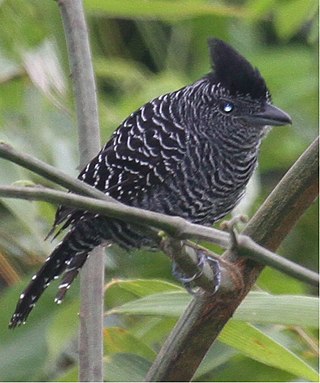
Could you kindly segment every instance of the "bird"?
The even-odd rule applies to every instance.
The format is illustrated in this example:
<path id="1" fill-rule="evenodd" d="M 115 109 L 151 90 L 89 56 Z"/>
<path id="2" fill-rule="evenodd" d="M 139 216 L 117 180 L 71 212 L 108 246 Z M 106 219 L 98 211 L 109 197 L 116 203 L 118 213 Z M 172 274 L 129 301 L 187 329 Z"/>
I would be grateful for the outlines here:
<path id="1" fill-rule="evenodd" d="M 258 70 L 234 48 L 218 38 L 208 38 L 208 44 L 212 67 L 208 73 L 193 83 L 175 91 L 160 96 L 148 102 L 123 121 L 102 149 L 79 174 L 77 178 L 124 204 L 153 211 L 172 216 L 179 216 L 193 223 L 210 226 L 228 214 L 236 205 L 244 194 L 246 186 L 256 167 L 261 142 L 271 127 L 291 124 L 290 116 L 272 104 L 271 96 L 264 79 Z M 15 311 L 9 323 L 9 328 L 14 328 L 24 323 L 38 300 L 51 281 L 62 276 L 55 302 L 61 303 L 66 292 L 86 261 L 91 250 L 101 244 L 116 244 L 127 250 L 144 247 L 157 247 L 156 241 L 141 227 L 116 219 L 69 207 L 59 206 L 56 213 L 53 229 L 68 230 L 63 239 L 56 247 L 19 298 Z"/>

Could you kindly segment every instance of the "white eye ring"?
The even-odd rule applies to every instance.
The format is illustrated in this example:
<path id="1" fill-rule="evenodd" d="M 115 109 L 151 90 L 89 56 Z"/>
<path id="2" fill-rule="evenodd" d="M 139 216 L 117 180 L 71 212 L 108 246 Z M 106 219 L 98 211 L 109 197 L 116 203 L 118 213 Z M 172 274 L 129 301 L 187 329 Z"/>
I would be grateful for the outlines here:
<path id="1" fill-rule="evenodd" d="M 227 101 L 222 104 L 222 108 L 223 112 L 227 113 L 231 113 L 234 109 L 234 104 L 231 102 Z"/>

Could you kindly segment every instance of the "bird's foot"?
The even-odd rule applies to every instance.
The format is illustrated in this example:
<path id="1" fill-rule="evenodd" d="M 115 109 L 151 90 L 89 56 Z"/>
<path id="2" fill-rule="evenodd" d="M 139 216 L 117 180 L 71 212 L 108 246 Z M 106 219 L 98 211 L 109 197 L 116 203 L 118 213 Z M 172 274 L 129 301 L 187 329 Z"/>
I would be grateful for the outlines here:
<path id="1" fill-rule="evenodd" d="M 209 266 L 214 274 L 213 287 L 211 293 L 213 294 L 219 289 L 221 280 L 221 272 L 220 265 L 219 261 L 208 255 L 203 250 L 197 249 L 197 253 L 198 261 L 197 266 L 199 271 L 190 277 L 185 274 L 181 269 L 176 262 L 173 262 L 172 267 L 172 272 L 175 277 L 181 282 L 189 293 L 194 295 L 198 292 L 200 288 L 197 284 L 197 280 L 204 274 L 204 268 Z"/>

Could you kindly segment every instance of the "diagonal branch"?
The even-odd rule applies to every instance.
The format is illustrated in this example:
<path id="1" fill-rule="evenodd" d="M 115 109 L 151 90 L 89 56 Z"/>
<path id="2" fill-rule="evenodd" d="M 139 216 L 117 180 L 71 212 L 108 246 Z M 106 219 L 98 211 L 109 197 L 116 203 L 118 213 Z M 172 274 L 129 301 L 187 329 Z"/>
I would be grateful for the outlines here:
<path id="1" fill-rule="evenodd" d="M 225 252 L 223 256 L 224 260 L 235 265 L 242 276 L 243 285 L 232 292 L 219 291 L 213 296 L 202 293 L 200 297 L 195 297 L 191 302 L 161 349 L 155 361 L 146 377 L 146 381 L 190 381 L 208 350 L 232 315 L 254 284 L 264 266 L 240 255 L 236 248 Z M 243 232 L 261 245 L 266 247 L 271 251 L 276 249 L 298 220 L 318 195 L 319 169 L 318 159 L 319 151 L 317 138 L 291 168 L 248 224 Z"/>
<path id="2" fill-rule="evenodd" d="M 116 202 L 118 202 L 101 191 L 73 177 L 68 175 L 62 171 L 26 153 L 23 153 L 15 149 L 7 143 L 0 141 L 0 157 L 23 167 L 55 183 L 56 184 L 68 189 L 73 192 L 83 195 L 92 196 L 90 197 Z"/>
<path id="3" fill-rule="evenodd" d="M 113 202 L 104 201 L 41 187 L 20 187 L 0 186 L 0 197 L 25 199 L 30 200 L 40 200 L 73 207 L 94 212 L 105 216 L 125 220 L 140 227 L 143 221 L 143 231 L 148 231 L 148 235 L 153 236 L 156 241 L 161 240 L 157 233 L 149 229 L 154 228 L 164 231 L 172 237 L 163 241 L 179 242 L 179 244 L 174 246 L 174 251 L 166 251 L 189 277 L 202 271 L 198 264 L 198 255 L 200 251 L 205 252 L 207 256 L 219 259 L 220 264 L 226 268 L 233 269 L 231 262 L 225 262 L 207 250 L 193 244 L 180 245 L 181 240 L 188 239 L 203 240 L 215 243 L 225 248 L 231 248 L 231 240 L 229 234 L 216 229 L 191 223 L 180 217 L 174 217 Z M 255 260 L 261 263 L 275 268 L 290 275 L 314 285 L 318 285 L 319 279 L 318 274 L 296 264 L 275 254 L 254 242 L 250 237 L 240 234 L 237 238 L 237 249 L 239 254 Z M 206 270 L 197 281 L 197 285 L 202 286 L 205 290 L 212 291 L 214 278 L 206 276 Z M 190 266 L 188 271 L 188 261 Z M 203 284 L 200 279 L 204 279 Z"/>
<path id="4" fill-rule="evenodd" d="M 263 244 L 265 239 L 260 237 L 266 233 L 270 235 L 269 239 L 274 237 L 275 233 L 281 233 L 284 238 L 285 230 L 291 229 L 297 219 L 310 204 L 317 195 L 317 166 L 318 144 L 316 140 L 301 158 L 297 162 L 247 226 L 247 231 L 237 236 L 238 252 L 235 258 L 230 257 L 236 250 L 227 252 L 226 263 L 233 264 L 232 270 L 240 265 L 239 272 L 243 272 L 242 265 L 254 265 L 254 275 L 256 278 L 262 266 L 248 260 L 241 260 L 240 256 L 245 256 L 263 264 L 268 265 L 312 284 L 318 284 L 318 275 L 274 254 L 257 244 L 245 234 L 251 234 Z M 230 247 L 230 239 L 228 234 L 215 229 L 193 224 L 178 217 L 167 216 L 157 213 L 127 206 L 117 202 L 108 202 L 111 198 L 106 197 L 103 193 L 93 193 L 92 197 L 101 198 L 108 201 L 102 201 L 43 188 L 36 188 L 0 187 L 0 196 L 14 198 L 37 199 L 55 203 L 59 203 L 100 213 L 107 216 L 125 219 L 134 223 L 142 223 L 157 228 L 178 239 L 200 239 L 216 243 L 225 248 Z M 156 380 L 163 376 L 167 376 L 173 354 L 179 356 L 180 350 L 188 346 L 188 336 L 195 337 L 194 344 L 198 344 L 199 350 L 190 349 L 194 363 L 183 362 L 189 364 L 186 373 L 190 378 L 200 362 L 205 352 L 206 348 L 210 346 L 214 338 L 222 327 L 218 327 L 216 333 L 210 338 L 205 335 L 201 338 L 202 331 L 197 339 L 196 325 L 204 326 L 204 334 L 209 321 L 203 322 L 203 313 L 212 306 L 212 299 L 204 294 L 200 300 L 194 299 L 187 312 L 183 316 L 185 322 L 179 321 L 180 325 L 177 329 L 172 338 L 178 345 L 177 349 L 173 348 L 169 337 L 168 342 L 168 347 L 164 349 L 163 363 L 157 368 L 158 375 L 151 376 Z M 90 195 L 92 188 L 31 157 L 17 152 L 7 145 L 0 143 L 0 157 L 12 160 L 16 163 L 75 191 Z M 250 288 L 248 284 L 244 286 L 239 283 L 231 285 L 234 294 L 243 297 L 243 290 Z M 226 309 L 228 308 L 224 301 L 224 296 L 230 300 L 230 296 L 218 294 L 214 298 L 214 302 Z M 278 222 L 280 218 L 290 217 L 295 210 L 295 219 L 289 219 L 289 223 Z M 236 303 L 232 302 L 232 312 L 237 307 Z M 306 198 L 300 197 L 300 191 Z M 150 374 L 155 374 L 154 370 L 150 370 Z M 203 344 L 205 338 L 209 343 Z M 282 238 L 278 234 L 275 238 Z M 211 329 L 213 322 L 209 322 Z M 193 273 L 199 272 L 196 268 Z M 263 225 L 260 230 L 258 225 Z M 34 162 L 38 164 L 33 167 Z M 272 213 L 279 210 L 277 214 Z M 215 316 L 210 314 L 209 318 Z M 293 209 L 297 205 L 298 209 Z"/>

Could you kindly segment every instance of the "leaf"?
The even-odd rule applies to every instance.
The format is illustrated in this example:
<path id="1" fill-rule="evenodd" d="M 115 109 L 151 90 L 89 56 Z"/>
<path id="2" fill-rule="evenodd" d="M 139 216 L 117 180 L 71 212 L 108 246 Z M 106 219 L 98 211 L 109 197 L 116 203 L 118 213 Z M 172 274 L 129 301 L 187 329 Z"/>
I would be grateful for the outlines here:
<path id="1" fill-rule="evenodd" d="M 278 34 L 282 39 L 287 39 L 293 36 L 302 26 L 306 22 L 316 15 L 318 8 L 318 1 L 314 0 L 290 0 L 292 1 L 280 2 L 277 5 L 275 15 L 275 27 Z"/>
<path id="2" fill-rule="evenodd" d="M 223 329 L 219 337 L 220 341 L 240 351 L 251 358 L 260 362 L 283 370 L 295 375 L 309 380 L 318 382 L 319 377 L 316 371 L 314 370 L 295 354 L 250 324 L 233 320 L 227 323 L 227 324 Z"/>
<path id="3" fill-rule="evenodd" d="M 51 323 L 48 328 L 46 339 L 47 339 L 48 349 L 48 363 L 52 363 L 56 360 L 60 353 L 64 350 L 66 346 L 77 334 L 78 329 L 79 325 L 78 317 L 77 313 L 79 312 L 79 302 L 77 298 L 75 301 L 69 302 L 64 302 L 64 305 L 59 307 L 53 318 Z"/>
<path id="4" fill-rule="evenodd" d="M 184 0 L 168 1 L 161 0 L 153 1 L 129 0 L 107 0 L 86 0 L 84 3 L 87 11 L 100 14 L 104 13 L 109 16 L 132 19 L 140 17 L 164 20 L 189 18 L 198 16 L 211 15 L 229 17 L 233 16 L 238 17 L 243 17 L 244 13 L 241 8 L 222 5 L 209 4 L 205 1 Z"/>
<path id="5" fill-rule="evenodd" d="M 47 356 L 46 337 L 46 332 L 51 316 L 51 306 L 55 309 L 52 298 L 52 294 L 45 294 L 44 298 L 37 306 L 31 314 L 28 323 L 13 330 L 8 330 L 8 323 L 14 309 L 22 288 L 26 286 L 27 280 L 22 281 L 24 282 L 18 284 L 3 294 L 0 300 L 1 313 L 0 318 L 0 381 L 35 381 L 37 376 L 41 373 L 45 364 Z"/>
<path id="6" fill-rule="evenodd" d="M 238 353 L 234 349 L 224 344 L 217 340 L 214 344 L 209 350 L 205 357 L 202 361 L 194 376 L 193 380 L 202 380 L 200 377 L 207 374 L 214 370 L 217 371 L 217 368 L 225 363 L 229 363 L 230 359 Z"/>
<path id="7" fill-rule="evenodd" d="M 232 382 L 249 382 L 247 381 L 256 382 L 292 382 L 297 381 L 296 376 L 287 372 L 264 364 L 238 353 L 234 349 L 236 355 L 230 359 L 223 365 L 220 368 L 208 371 L 204 378 L 200 375 L 197 380 L 199 381 Z"/>
<path id="8" fill-rule="evenodd" d="M 106 59 L 101 57 L 95 59 L 94 63 L 95 73 L 97 77 L 100 77 L 112 82 L 117 86 L 122 88 L 124 92 L 125 91 L 133 91 L 137 86 L 141 86 L 144 82 L 148 80 L 149 74 L 146 68 L 136 62 L 122 59 Z"/>
<path id="9" fill-rule="evenodd" d="M 58 305 L 54 304 L 54 299 L 56 292 L 58 281 L 53 282 L 50 286 L 44 293 L 32 311 L 28 319 L 26 324 L 19 327 L 14 330 L 8 330 L 8 323 L 13 312 L 20 294 L 32 277 L 30 275 L 21 282 L 17 284 L 0 297 L 0 303 L 1 310 L 0 321 L 0 381 L 34 381 L 43 380 L 43 372 L 48 363 L 48 332 L 53 324 L 55 319 L 64 308 L 68 311 L 69 304 L 73 304 L 75 297 L 78 293 L 78 289 L 74 285 L 69 291 L 62 305 Z M 60 337 L 54 341 L 61 343 L 61 348 L 65 343 L 65 339 L 56 333 Z M 68 322 L 74 321 L 77 325 L 77 318 L 70 317 Z M 70 326 L 66 322 L 60 322 L 60 326 L 63 324 L 67 325 L 66 331 Z M 57 343 L 55 350 L 60 347 Z M 67 315 L 67 311 L 61 316 Z"/>
<path id="10" fill-rule="evenodd" d="M 160 292 L 177 291 L 177 290 L 184 291 L 184 289 L 175 284 L 160 280 L 156 279 L 150 279 L 146 280 L 142 279 L 134 279 L 130 280 L 113 280 L 107 285 L 107 289 L 108 293 L 111 289 L 119 289 L 119 294 L 121 289 L 132 293 L 138 297 L 142 297 L 146 296 Z"/>
<path id="11" fill-rule="evenodd" d="M 11 332 L 11 339 L 7 340 L 4 345 L 1 341 L 0 348 L 0 373 L 1 381 L 34 381 L 35 377 L 41 372 L 46 360 L 46 356 L 45 331 L 49 321 L 44 320 L 42 323 L 37 322 L 27 328 L 15 330 L 15 333 Z M 0 331 L 2 332 L 9 331 L 7 326 Z"/>
<path id="12" fill-rule="evenodd" d="M 248 0 L 246 3 L 246 9 L 250 16 L 253 20 L 259 18 L 264 17 L 265 13 L 273 9 L 274 8 L 274 4 L 277 0 Z"/>
<path id="13" fill-rule="evenodd" d="M 65 100 L 65 96 L 67 87 L 62 68 L 58 60 L 55 44 L 49 40 L 45 40 L 40 46 L 32 50 L 25 51 L 23 55 L 24 67 L 28 75 L 34 86 L 38 88 L 53 104 L 58 106 L 63 110 L 63 103 Z"/>
<path id="14" fill-rule="evenodd" d="M 41 233 L 41 228 L 39 224 L 38 209 L 37 203 L 22 200 L 14 199 L 8 199 L 4 198 L 0 201 L 16 219 L 22 223 L 27 230 L 31 233 L 35 242 L 39 242 L 38 243 L 39 248 L 42 244 L 44 250 L 46 245 L 43 245 L 43 240 Z M 17 179 L 27 179 L 29 174 L 27 170 L 20 168 L 13 164 L 8 161 L 4 166 L 0 166 L 0 177 L 1 183 L 11 184 L 17 181 Z"/>
<path id="15" fill-rule="evenodd" d="M 319 324 L 318 318 L 319 308 L 319 299 L 315 297 L 294 295 L 274 295 L 258 292 L 251 292 L 235 312 L 234 318 L 238 320 L 249 321 L 255 323 L 270 323 L 288 325 L 294 325 L 306 327 L 318 328 Z"/>
<path id="16" fill-rule="evenodd" d="M 251 325 L 241 322 L 232 320 L 223 331 L 220 340 L 243 353 L 253 359 L 265 364 L 311 380 L 315 380 L 315 371 L 292 352 Z M 317 298 L 301 296 L 290 296 L 286 295 L 274 296 L 266 293 L 256 292 L 251 292 L 236 312 L 234 318 L 262 323 L 302 324 L 311 327 L 317 326 L 318 302 Z M 185 291 L 170 291 L 145 296 L 109 310 L 109 314 L 119 313 L 135 315 L 149 315 L 158 317 L 177 316 L 183 312 L 191 298 Z M 145 281 L 145 288 L 149 283 Z M 131 282 L 127 286 L 133 286 Z"/>
<path id="17" fill-rule="evenodd" d="M 122 328 L 116 327 L 111 327 L 104 330 L 104 347 L 105 351 L 109 354 L 122 353 L 130 353 L 138 355 L 148 360 L 152 361 L 156 355 L 154 351 L 150 348 L 143 342 L 131 334 L 126 330 Z"/>
<path id="18" fill-rule="evenodd" d="M 76 366 L 70 368 L 58 377 L 55 381 L 60 382 L 74 382 L 78 381 L 79 375 L 79 371 L 78 366 Z"/>
<path id="19" fill-rule="evenodd" d="M 307 287 L 305 283 L 287 275 L 286 275 L 279 271 L 269 267 L 266 267 L 260 275 L 259 277 L 258 284 L 259 288 L 268 292 L 275 295 L 287 294 L 296 295 L 302 295 L 306 293 Z"/>
<path id="20" fill-rule="evenodd" d="M 11 78 L 13 78 L 18 75 L 22 75 L 21 74 L 24 70 L 15 62 L 4 56 L 2 52 L 0 54 L 0 62 L 1 70 L 0 79 L 0 83 L 7 81 Z"/>
<path id="21" fill-rule="evenodd" d="M 167 337 L 169 333 L 173 328 L 177 320 L 175 317 L 161 317 L 147 316 L 141 317 L 130 326 L 130 332 L 136 337 L 143 340 L 143 342 L 153 348 L 155 344 L 160 344 Z"/>
<path id="22" fill-rule="evenodd" d="M 181 315 L 184 310 L 191 299 L 190 295 L 182 291 L 180 292 L 169 292 L 149 295 L 139 299 L 126 303 L 121 306 L 116 307 L 106 312 L 108 315 L 115 314 L 143 315 L 168 316 L 177 316 Z"/>
<path id="23" fill-rule="evenodd" d="M 135 381 L 140 382 L 144 381 L 144 378 L 151 365 L 147 360 L 137 355 L 126 353 L 121 353 L 113 355 L 110 359 L 109 357 L 105 358 L 105 380 L 113 382 L 117 381 L 120 382 L 133 382 Z"/>
<path id="24" fill-rule="evenodd" d="M 314 297 L 293 295 L 277 295 L 277 296 L 259 292 L 250 292 L 247 297 L 235 312 L 234 318 L 240 320 L 263 324 L 272 323 L 287 325 L 297 325 L 307 327 L 318 328 L 318 315 L 319 299 Z M 109 310 L 107 314 L 123 313 L 121 314 L 167 316 L 180 316 L 192 298 L 184 291 L 176 291 L 150 295 L 127 303 Z"/>

